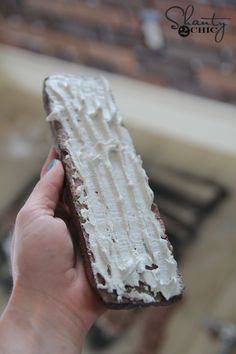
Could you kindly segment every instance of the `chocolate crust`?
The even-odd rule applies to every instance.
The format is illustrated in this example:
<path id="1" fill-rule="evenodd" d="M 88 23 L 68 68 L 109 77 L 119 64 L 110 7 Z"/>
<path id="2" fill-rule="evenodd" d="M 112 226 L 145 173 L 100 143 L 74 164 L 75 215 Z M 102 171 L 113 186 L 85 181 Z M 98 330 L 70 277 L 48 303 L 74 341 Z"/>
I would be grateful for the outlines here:
<path id="1" fill-rule="evenodd" d="M 97 282 L 93 273 L 91 263 L 94 258 L 89 246 L 89 236 L 83 226 L 84 219 L 79 211 L 83 208 L 87 208 L 87 205 L 81 205 L 75 196 L 75 190 L 74 181 L 72 177 L 73 173 L 76 169 L 73 165 L 72 159 L 67 157 L 71 155 L 67 148 L 65 143 L 68 138 L 60 122 L 58 121 L 49 121 L 53 142 L 65 171 L 65 191 L 71 213 L 72 221 L 78 233 L 77 238 L 73 237 L 73 243 L 78 249 L 83 261 L 87 277 L 92 288 L 97 294 L 107 308 L 114 309 L 131 309 L 136 307 L 159 306 L 163 306 L 171 304 L 181 299 L 182 298 L 182 294 L 175 296 L 168 300 L 167 301 L 161 293 L 157 293 L 155 302 L 146 303 L 143 301 L 136 301 L 123 297 L 122 301 L 118 301 L 117 294 L 115 293 L 108 293 L 106 290 L 97 288 Z M 151 210 L 160 223 L 163 231 L 163 235 L 162 237 L 168 241 L 168 246 L 172 253 L 172 247 L 165 232 L 165 227 L 160 215 L 157 205 L 153 203 Z M 46 88 L 46 82 L 48 78 L 44 79 L 43 92 L 43 100 L 44 108 L 48 116 L 52 111 L 50 98 L 47 93 Z M 148 292 L 140 282 L 140 286 L 134 288 L 140 292 L 145 292 L 150 295 L 152 291 Z M 76 186 L 82 185 L 83 181 L 76 177 Z M 103 280 L 101 279 L 101 284 Z"/>

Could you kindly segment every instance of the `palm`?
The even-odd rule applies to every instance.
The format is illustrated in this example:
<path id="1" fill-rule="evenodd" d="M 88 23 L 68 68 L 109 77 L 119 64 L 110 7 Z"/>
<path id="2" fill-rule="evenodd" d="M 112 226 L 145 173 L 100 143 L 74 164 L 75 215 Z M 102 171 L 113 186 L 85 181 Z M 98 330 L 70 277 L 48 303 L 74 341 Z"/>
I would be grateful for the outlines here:
<path id="1" fill-rule="evenodd" d="M 58 306 L 64 308 L 72 314 L 77 316 L 85 328 L 90 326 L 95 317 L 104 310 L 100 300 L 92 290 L 87 280 L 82 263 L 74 265 L 74 253 L 73 244 L 66 223 L 60 218 L 55 216 L 55 214 L 48 206 L 55 208 L 58 204 L 59 195 L 60 190 L 55 190 L 62 187 L 63 183 L 62 175 L 60 180 L 58 186 L 49 184 L 51 189 L 47 191 L 48 195 L 46 199 L 42 198 L 42 193 L 40 185 L 36 187 L 18 216 L 15 227 L 12 257 L 13 273 L 13 280 L 17 278 L 21 285 L 29 291 L 33 290 L 55 301 Z M 44 179 L 50 178 L 51 171 Z M 57 202 L 52 202 L 55 195 Z M 60 174 L 64 171 L 60 169 Z"/>

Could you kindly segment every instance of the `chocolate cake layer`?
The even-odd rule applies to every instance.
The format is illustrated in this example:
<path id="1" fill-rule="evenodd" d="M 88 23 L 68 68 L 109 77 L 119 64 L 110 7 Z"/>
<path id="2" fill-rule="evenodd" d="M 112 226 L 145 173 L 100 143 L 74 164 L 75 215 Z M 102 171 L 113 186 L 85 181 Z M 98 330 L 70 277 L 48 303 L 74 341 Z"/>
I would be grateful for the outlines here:
<path id="1" fill-rule="evenodd" d="M 182 284 L 172 250 L 156 207 L 153 203 L 153 193 L 148 184 L 148 178 L 142 166 L 142 162 L 135 149 L 128 131 L 123 125 L 121 115 L 115 103 L 107 81 L 102 77 L 95 78 L 67 75 L 52 75 L 44 81 L 44 102 L 57 147 L 66 172 L 67 186 L 71 201 L 71 209 L 78 228 L 78 239 L 85 263 L 87 274 L 92 286 L 98 293 L 107 307 L 116 308 L 163 304 L 168 303 L 181 295 L 182 289 Z"/>

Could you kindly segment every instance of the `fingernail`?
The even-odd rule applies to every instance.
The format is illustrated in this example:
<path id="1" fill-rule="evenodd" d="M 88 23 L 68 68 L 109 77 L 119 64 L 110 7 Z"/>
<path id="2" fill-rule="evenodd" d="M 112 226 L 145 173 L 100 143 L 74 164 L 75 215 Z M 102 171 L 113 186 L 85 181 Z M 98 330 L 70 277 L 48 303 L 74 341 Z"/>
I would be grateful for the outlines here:
<path id="1" fill-rule="evenodd" d="M 58 160 L 54 159 L 48 164 L 47 169 L 47 171 L 51 170 L 56 163 L 57 161 Z"/>

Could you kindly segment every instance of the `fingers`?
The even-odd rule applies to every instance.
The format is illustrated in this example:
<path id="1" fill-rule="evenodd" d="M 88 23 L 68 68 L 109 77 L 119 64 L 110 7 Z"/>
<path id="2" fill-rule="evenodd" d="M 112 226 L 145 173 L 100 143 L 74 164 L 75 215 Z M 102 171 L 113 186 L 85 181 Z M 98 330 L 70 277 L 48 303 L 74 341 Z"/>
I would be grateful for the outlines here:
<path id="1" fill-rule="evenodd" d="M 40 178 L 41 178 L 45 175 L 47 171 L 48 165 L 51 161 L 57 157 L 57 153 L 55 147 L 52 147 L 49 152 L 48 156 L 42 168 Z M 32 194 L 28 199 L 24 206 L 21 210 L 18 215 L 18 219 L 19 218 L 19 214 L 23 215 L 24 219 L 29 219 L 30 215 L 29 216 L 30 210 L 26 210 L 31 204 L 35 204 L 34 201 L 34 196 L 35 190 L 34 190 Z M 15 232 L 13 232 L 12 240 L 11 245 L 11 257 L 14 253 L 15 243 Z M 56 175 L 56 180 L 60 179 L 59 180 L 56 184 L 59 182 L 58 187 L 55 187 L 59 190 L 61 189 L 61 185 L 59 184 L 63 183 L 63 178 L 61 177 L 57 177 Z M 55 173 L 55 172 L 55 170 L 51 176 L 52 179 Z M 56 204 L 57 196 L 54 197 L 54 198 Z M 45 183 L 44 182 L 41 186 L 42 189 Z M 38 190 L 38 183 L 35 189 Z M 60 174 L 63 174 L 63 171 L 61 171 Z"/>
<path id="2" fill-rule="evenodd" d="M 86 332 L 100 315 L 105 312 L 106 308 L 99 297 L 92 288 L 89 283 L 88 279 L 86 275 L 84 264 L 80 261 L 77 265 L 76 269 L 77 271 L 77 279 L 79 292 L 78 293 L 80 308 L 78 315 L 80 317 L 81 321 L 84 325 Z"/>
<path id="3" fill-rule="evenodd" d="M 45 174 L 47 171 L 48 166 L 50 162 L 54 159 L 57 159 L 58 157 L 58 155 L 56 151 L 55 147 L 51 147 L 51 148 L 48 155 L 46 160 L 43 166 L 41 171 L 40 178 L 42 178 Z"/>
<path id="4" fill-rule="evenodd" d="M 51 168 L 48 172 L 43 172 L 44 174 L 41 179 L 36 185 L 33 191 L 22 209 L 24 215 L 24 211 L 34 212 L 34 215 L 47 215 L 54 216 L 56 207 L 59 200 L 63 185 L 64 179 L 64 170 L 62 164 L 59 160 L 51 160 Z M 54 152 L 51 152 L 51 156 L 53 156 Z"/>
<path id="5" fill-rule="evenodd" d="M 11 245 L 10 260 L 11 272 L 13 283 L 14 285 L 15 281 L 15 271 L 13 266 L 13 262 L 15 251 L 15 226 L 14 228 L 14 232 L 13 230 L 11 241 Z"/>

